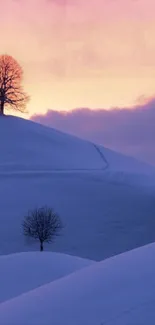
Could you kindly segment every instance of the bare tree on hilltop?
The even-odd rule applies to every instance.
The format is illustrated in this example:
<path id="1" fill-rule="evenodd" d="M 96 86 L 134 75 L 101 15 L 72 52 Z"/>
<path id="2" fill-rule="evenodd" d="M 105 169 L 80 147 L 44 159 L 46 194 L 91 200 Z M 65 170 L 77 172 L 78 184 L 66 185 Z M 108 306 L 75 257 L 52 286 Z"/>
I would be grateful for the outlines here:
<path id="1" fill-rule="evenodd" d="M 26 112 L 26 103 L 28 102 L 29 98 L 25 92 L 24 92 L 22 87 L 23 71 L 21 67 L 18 63 L 12 56 L 6 55 L 1 55 L 0 58 L 0 115 L 3 115 L 5 107 L 14 110 L 22 112 Z"/>
<path id="2" fill-rule="evenodd" d="M 45 242 L 49 243 L 53 241 L 54 237 L 59 235 L 60 230 L 64 227 L 63 226 L 59 217 L 52 209 L 47 207 L 42 207 L 44 208 L 35 209 L 29 212 L 27 216 L 25 218 L 23 224 L 23 230 L 24 234 L 26 237 L 30 237 L 40 242 L 40 251 L 43 251 L 43 246 L 44 242 Z"/>

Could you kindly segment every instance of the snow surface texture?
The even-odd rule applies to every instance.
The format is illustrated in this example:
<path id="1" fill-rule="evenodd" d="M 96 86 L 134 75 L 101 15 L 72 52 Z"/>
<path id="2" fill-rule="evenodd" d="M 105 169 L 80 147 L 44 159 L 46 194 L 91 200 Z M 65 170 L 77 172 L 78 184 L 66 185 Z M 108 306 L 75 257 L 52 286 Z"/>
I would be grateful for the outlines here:
<path id="1" fill-rule="evenodd" d="M 21 224 L 28 210 L 45 205 L 52 207 L 59 214 L 65 226 L 61 235 L 53 245 L 46 245 L 46 249 L 88 258 L 95 260 L 100 260 L 150 242 L 154 240 L 155 219 L 154 206 L 155 175 L 154 168 L 130 158 L 91 143 L 23 119 L 8 116 L 0 117 L 0 195 L 1 199 L 0 210 L 1 225 L 0 230 L 0 254 L 7 254 L 21 251 L 38 250 L 38 243 L 26 241 L 23 236 Z"/>
<path id="2" fill-rule="evenodd" d="M 72 170 L 101 170 L 106 169 L 111 166 L 112 168 L 117 170 L 140 173 L 142 172 L 148 173 L 148 165 L 140 162 L 133 158 L 127 157 L 91 143 L 78 138 L 27 120 L 11 116 L 1 116 L 0 119 L 0 151 L 2 154 L 0 160 L 0 171 L 35 171 Z M 155 171 L 155 167 L 149 166 L 149 170 Z"/>
<path id="3" fill-rule="evenodd" d="M 77 257 L 57 253 L 43 252 L 44 253 L 36 252 L 31 252 L 27 253 L 21 253 L 3 256 L 0 257 L 0 302 L 10 299 L 23 293 L 29 291 L 47 283 L 51 282 L 69 274 L 82 268 L 91 265 L 94 261 L 87 260 Z"/>
<path id="4" fill-rule="evenodd" d="M 98 325 L 102 324 L 107 325 L 154 325 L 155 315 L 155 310 L 154 306 L 155 300 L 155 243 L 111 258 L 88 267 L 48 284 L 12 299 L 5 302 L 0 305 L 0 324 L 7 325 L 45 325 L 60 325 L 64 324 L 71 325 Z"/>

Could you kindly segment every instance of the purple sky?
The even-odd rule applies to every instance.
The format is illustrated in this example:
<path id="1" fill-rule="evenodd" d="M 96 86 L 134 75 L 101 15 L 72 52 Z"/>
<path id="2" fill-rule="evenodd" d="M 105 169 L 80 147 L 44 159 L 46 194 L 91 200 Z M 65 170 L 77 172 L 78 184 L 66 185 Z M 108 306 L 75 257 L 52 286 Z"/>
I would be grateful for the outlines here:
<path id="1" fill-rule="evenodd" d="M 109 110 L 102 109 L 98 110 L 99 109 L 91 110 L 86 108 L 77 109 L 72 111 L 64 112 L 53 111 L 49 110 L 46 115 L 40 115 L 32 116 L 33 120 L 58 129 L 62 131 L 76 135 L 104 145 L 115 150 L 131 155 L 151 163 L 155 165 L 155 100 L 154 98 L 143 104 L 133 107 L 121 109 L 118 108 Z"/>

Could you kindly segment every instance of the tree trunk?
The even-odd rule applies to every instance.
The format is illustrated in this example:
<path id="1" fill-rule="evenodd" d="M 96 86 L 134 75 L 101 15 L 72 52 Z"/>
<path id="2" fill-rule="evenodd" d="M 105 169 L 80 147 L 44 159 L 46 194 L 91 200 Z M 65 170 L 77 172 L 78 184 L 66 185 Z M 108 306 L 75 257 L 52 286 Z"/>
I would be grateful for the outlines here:
<path id="1" fill-rule="evenodd" d="M 0 115 L 4 115 L 4 103 L 5 102 L 1 101 L 0 106 Z"/>
<path id="2" fill-rule="evenodd" d="M 40 251 L 43 251 L 43 242 L 40 242 Z"/>

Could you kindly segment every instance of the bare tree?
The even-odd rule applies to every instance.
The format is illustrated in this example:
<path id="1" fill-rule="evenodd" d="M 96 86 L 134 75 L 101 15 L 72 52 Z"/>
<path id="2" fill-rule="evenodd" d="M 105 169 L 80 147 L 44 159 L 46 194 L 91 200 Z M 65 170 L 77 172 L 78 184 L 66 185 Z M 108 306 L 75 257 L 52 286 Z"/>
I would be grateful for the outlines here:
<path id="1" fill-rule="evenodd" d="M 41 207 L 43 208 L 35 209 L 33 210 L 28 213 L 28 216 L 26 216 L 23 223 L 23 227 L 24 235 L 28 237 L 31 237 L 40 242 L 40 251 L 43 251 L 43 246 L 44 242 L 48 243 L 52 242 L 55 236 L 59 235 L 59 233 L 63 226 L 61 221 L 58 215 L 50 208 L 46 207 Z"/>
<path id="2" fill-rule="evenodd" d="M 28 95 L 23 91 L 22 84 L 21 86 L 23 75 L 23 71 L 22 69 L 16 60 L 12 57 L 8 55 L 1 55 L 0 58 L 0 114 L 3 115 L 4 113 L 4 109 L 5 107 L 22 112 L 26 112 L 26 104 L 29 99 Z"/>

